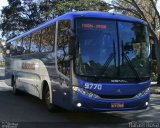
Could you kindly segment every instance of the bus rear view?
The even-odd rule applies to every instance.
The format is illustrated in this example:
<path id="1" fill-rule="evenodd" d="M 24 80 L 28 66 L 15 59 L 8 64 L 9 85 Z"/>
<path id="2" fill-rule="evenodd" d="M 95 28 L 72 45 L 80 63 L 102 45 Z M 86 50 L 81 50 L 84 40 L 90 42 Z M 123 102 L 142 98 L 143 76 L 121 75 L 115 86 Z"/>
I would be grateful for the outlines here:
<path id="1" fill-rule="evenodd" d="M 76 108 L 80 108 L 86 110 L 110 111 L 111 110 L 131 110 L 142 109 L 147 108 L 149 100 L 150 94 L 149 88 L 150 82 L 150 49 L 149 38 L 147 29 L 147 25 L 143 22 L 133 20 L 121 20 L 94 18 L 76 18 L 75 23 L 76 47 L 74 63 L 73 69 L 75 74 L 73 78 L 73 102 Z"/>

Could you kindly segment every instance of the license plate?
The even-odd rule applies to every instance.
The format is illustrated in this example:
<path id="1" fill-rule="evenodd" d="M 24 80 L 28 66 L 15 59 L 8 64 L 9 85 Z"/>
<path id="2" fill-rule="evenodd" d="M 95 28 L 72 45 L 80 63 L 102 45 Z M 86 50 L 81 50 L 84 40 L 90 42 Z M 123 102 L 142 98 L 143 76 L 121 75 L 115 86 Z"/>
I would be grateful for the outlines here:
<path id="1" fill-rule="evenodd" d="M 124 108 L 124 103 L 111 103 L 111 108 Z"/>

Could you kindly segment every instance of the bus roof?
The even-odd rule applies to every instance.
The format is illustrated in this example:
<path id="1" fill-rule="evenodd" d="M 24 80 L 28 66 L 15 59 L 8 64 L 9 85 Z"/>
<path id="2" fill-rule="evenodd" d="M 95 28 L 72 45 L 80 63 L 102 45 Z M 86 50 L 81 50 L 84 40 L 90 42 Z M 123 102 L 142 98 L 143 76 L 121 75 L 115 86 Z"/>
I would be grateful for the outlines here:
<path id="1" fill-rule="evenodd" d="M 128 16 L 127 16 L 120 14 L 111 13 L 107 12 L 93 11 L 77 11 L 73 12 L 70 12 L 62 15 L 49 21 L 43 23 L 32 29 L 31 29 L 28 31 L 6 42 L 10 42 L 19 38 L 24 37 L 29 34 L 40 29 L 45 27 L 53 23 L 54 23 L 59 20 L 67 19 L 82 18 L 99 18 L 108 19 L 119 20 L 133 22 L 145 24 L 147 24 L 146 22 L 140 19 Z"/>
<path id="2" fill-rule="evenodd" d="M 107 12 L 95 11 L 78 11 L 76 12 L 70 12 L 63 15 L 61 16 L 67 17 L 69 16 L 74 18 L 78 17 L 91 18 L 103 18 L 108 19 L 119 20 L 128 21 L 140 23 L 146 24 L 146 22 L 140 19 L 128 16 L 126 16 L 122 14 L 111 13 Z"/>

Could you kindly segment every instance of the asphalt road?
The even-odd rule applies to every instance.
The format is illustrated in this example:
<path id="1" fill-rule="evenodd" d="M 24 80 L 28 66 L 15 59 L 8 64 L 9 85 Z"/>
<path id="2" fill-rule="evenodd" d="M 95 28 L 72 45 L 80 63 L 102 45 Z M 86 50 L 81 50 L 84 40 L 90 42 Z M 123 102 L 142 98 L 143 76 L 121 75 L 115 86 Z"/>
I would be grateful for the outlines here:
<path id="1" fill-rule="evenodd" d="M 146 110 L 131 111 L 119 112 L 100 112 L 102 113 L 96 112 L 71 112 L 63 110 L 56 113 L 49 113 L 43 104 L 39 99 L 32 96 L 31 95 L 23 94 L 19 96 L 14 96 L 11 91 L 12 89 L 11 87 L 7 86 L 4 82 L 0 82 L 0 123 L 1 121 L 0 127 L 5 128 L 14 128 L 20 127 L 25 128 L 31 128 L 29 127 L 38 128 L 59 128 L 57 127 L 72 128 L 70 127 L 76 128 L 80 127 L 81 128 L 100 128 L 98 127 L 106 128 L 110 127 L 114 128 L 115 127 L 133 127 L 135 128 L 135 126 L 140 127 L 140 126 L 151 127 L 151 125 L 155 127 L 160 127 L 160 95 L 151 95 L 151 99 L 149 108 Z"/>

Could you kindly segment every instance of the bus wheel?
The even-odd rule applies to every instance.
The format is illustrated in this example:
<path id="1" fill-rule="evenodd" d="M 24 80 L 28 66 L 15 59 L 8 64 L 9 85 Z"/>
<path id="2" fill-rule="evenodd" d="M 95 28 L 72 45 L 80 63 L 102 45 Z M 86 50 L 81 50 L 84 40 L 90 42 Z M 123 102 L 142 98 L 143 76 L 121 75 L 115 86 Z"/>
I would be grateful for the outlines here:
<path id="1" fill-rule="evenodd" d="M 18 91 L 16 87 L 16 83 L 14 77 L 12 77 L 11 81 L 11 85 L 13 88 L 13 90 L 12 91 L 14 95 L 18 95 Z"/>
<path id="2" fill-rule="evenodd" d="M 56 106 L 54 106 L 53 102 L 51 105 L 50 100 L 51 96 L 50 95 L 49 87 L 47 86 L 45 89 L 44 97 L 44 101 L 47 108 L 50 112 L 55 112 L 56 108 Z"/>

